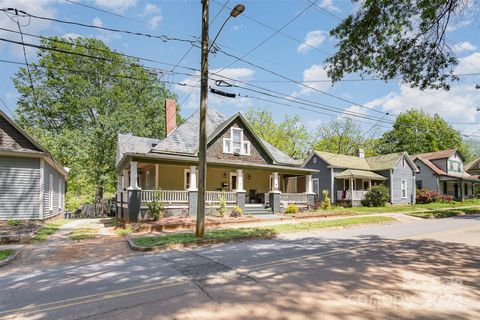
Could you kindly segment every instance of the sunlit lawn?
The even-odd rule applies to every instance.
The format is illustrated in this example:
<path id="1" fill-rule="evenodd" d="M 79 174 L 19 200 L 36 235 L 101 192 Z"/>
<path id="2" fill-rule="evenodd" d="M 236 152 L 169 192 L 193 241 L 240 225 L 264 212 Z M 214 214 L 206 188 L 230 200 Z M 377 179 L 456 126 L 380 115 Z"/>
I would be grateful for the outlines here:
<path id="1" fill-rule="evenodd" d="M 80 240 L 84 239 L 93 238 L 97 235 L 97 230 L 93 228 L 84 226 L 82 227 L 77 228 L 69 233 L 69 239 L 74 240 Z"/>
<path id="2" fill-rule="evenodd" d="M 70 222 L 70 220 L 58 219 L 59 220 L 55 220 L 47 222 L 37 231 L 35 235 L 32 239 L 35 242 L 40 242 L 45 240 L 51 235 L 58 231 L 61 226 L 69 222 Z"/>
<path id="3" fill-rule="evenodd" d="M 422 218 L 446 218 L 450 217 L 466 215 L 473 214 L 480 214 L 480 208 L 456 208 L 458 209 L 450 210 L 443 210 L 439 211 L 435 210 L 422 212 L 416 212 L 408 213 L 408 216 L 409 215 Z"/>
<path id="4" fill-rule="evenodd" d="M 0 261 L 7 259 L 7 258 L 15 252 L 15 250 L 11 249 L 3 249 L 5 250 L 0 250 Z"/>
<path id="5" fill-rule="evenodd" d="M 371 217 L 362 217 L 337 219 L 286 224 L 276 225 L 265 228 L 243 228 L 233 229 L 215 230 L 207 231 L 205 235 L 204 240 L 226 239 L 248 237 L 270 237 L 276 234 L 286 232 L 305 231 L 331 227 L 338 227 L 361 224 L 387 222 L 397 221 L 391 217 L 373 216 Z M 171 244 L 188 243 L 195 242 L 199 240 L 194 233 L 189 232 L 187 233 L 179 233 L 157 236 L 147 236 L 134 239 L 135 244 L 139 246 L 148 247 Z"/>

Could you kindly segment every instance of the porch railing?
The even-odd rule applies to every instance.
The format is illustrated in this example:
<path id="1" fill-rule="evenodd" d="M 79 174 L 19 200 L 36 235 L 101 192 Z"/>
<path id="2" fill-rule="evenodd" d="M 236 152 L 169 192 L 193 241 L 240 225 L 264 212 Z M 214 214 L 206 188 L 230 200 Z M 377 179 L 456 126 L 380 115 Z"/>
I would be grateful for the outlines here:
<path id="1" fill-rule="evenodd" d="M 282 193 L 280 196 L 280 202 L 282 203 L 291 204 L 289 203 L 302 204 L 307 204 L 308 202 L 308 196 L 307 194 L 297 193 Z"/>
<path id="2" fill-rule="evenodd" d="M 166 203 L 188 203 L 188 191 L 182 190 L 141 190 L 141 202 L 146 203 L 156 201 Z"/>
<path id="3" fill-rule="evenodd" d="M 359 201 L 363 200 L 367 191 L 357 190 L 349 191 L 351 190 L 343 191 L 339 190 L 341 191 L 337 191 L 337 200 Z"/>
<path id="4" fill-rule="evenodd" d="M 206 202 L 209 203 L 219 203 L 221 198 L 221 197 L 225 197 L 227 203 L 236 203 L 237 201 L 237 196 L 236 192 L 231 192 L 211 191 L 206 191 Z"/>

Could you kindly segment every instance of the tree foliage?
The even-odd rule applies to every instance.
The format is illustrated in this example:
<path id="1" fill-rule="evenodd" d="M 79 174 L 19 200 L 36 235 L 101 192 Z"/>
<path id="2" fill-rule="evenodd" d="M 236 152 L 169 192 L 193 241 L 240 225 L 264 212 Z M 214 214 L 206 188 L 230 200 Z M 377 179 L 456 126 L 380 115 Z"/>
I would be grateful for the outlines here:
<path id="1" fill-rule="evenodd" d="M 379 144 L 379 152 L 383 154 L 395 152 L 407 151 L 410 155 L 421 153 L 452 149 L 458 149 L 463 153 L 467 153 L 461 134 L 437 114 L 431 116 L 420 110 L 412 109 L 398 115 L 392 129 L 384 133 Z"/>
<path id="2" fill-rule="evenodd" d="M 246 117 L 255 132 L 263 139 L 288 155 L 295 158 L 303 158 L 305 155 L 310 145 L 310 136 L 307 130 L 300 120 L 300 116 L 295 116 L 293 117 L 286 115 L 283 121 L 276 123 L 271 112 L 264 110 L 255 110 L 251 108 L 247 112 Z"/>
<path id="3" fill-rule="evenodd" d="M 329 77 L 335 82 L 343 78 L 346 74 L 358 72 L 363 76 L 367 74 L 372 74 L 381 79 L 386 80 L 402 76 L 403 81 L 413 87 L 426 88 L 437 88 L 449 89 L 449 81 L 458 79 L 453 75 L 452 68 L 459 62 L 445 40 L 446 31 L 454 16 L 462 11 L 469 2 L 468 0 L 444 0 L 436 1 L 414 0 L 401 0 L 397 1 L 387 0 L 366 1 L 352 0 L 359 3 L 357 11 L 342 21 L 337 27 L 330 31 L 330 35 L 338 39 L 338 51 L 332 56 L 326 60 Z"/>
<path id="4" fill-rule="evenodd" d="M 365 156 L 371 156 L 376 155 L 376 140 L 372 138 L 368 138 L 362 130 L 359 124 L 350 118 L 337 118 L 319 127 L 316 133 L 316 139 L 313 145 L 313 149 L 317 151 L 323 151 L 340 154 L 349 155 L 355 155 L 357 150 L 362 147 L 365 151 Z M 370 136 L 375 134 L 375 130 L 370 130 Z"/>
<path id="5" fill-rule="evenodd" d="M 160 137 L 164 135 L 164 115 L 163 104 L 165 98 L 176 98 L 157 78 L 157 75 L 150 73 L 135 60 L 114 53 L 100 40 L 89 38 L 60 39 L 71 43 L 56 42 L 57 38 L 42 39 L 40 45 L 46 48 L 37 50 L 38 62 L 30 65 L 30 76 L 26 68 L 20 68 L 13 80 L 20 95 L 17 106 L 18 121 L 30 133 L 39 140 L 66 166 L 70 168 L 68 196 L 82 195 L 92 199 L 95 192 L 101 198 L 104 190 L 113 192 L 115 184 L 115 154 L 117 134 L 121 132 L 150 137 Z M 76 53 L 74 54 L 62 53 L 51 49 Z M 99 57 L 92 58 L 86 55 Z"/>

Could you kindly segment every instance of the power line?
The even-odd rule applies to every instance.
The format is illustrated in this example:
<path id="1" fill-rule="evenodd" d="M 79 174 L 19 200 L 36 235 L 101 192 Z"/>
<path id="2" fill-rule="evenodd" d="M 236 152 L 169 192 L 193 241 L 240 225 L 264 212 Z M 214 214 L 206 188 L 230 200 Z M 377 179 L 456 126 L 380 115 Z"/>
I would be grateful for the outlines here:
<path id="1" fill-rule="evenodd" d="M 192 44 L 196 44 L 198 41 L 198 39 L 194 40 L 185 39 L 173 37 L 165 35 L 157 35 L 141 32 L 135 32 L 127 30 L 118 29 L 107 27 L 82 23 L 73 21 L 69 21 L 46 17 L 39 16 L 25 12 L 25 11 L 14 8 L 5 8 L 0 10 L 6 12 L 11 12 L 9 11 L 17 12 L 21 14 L 20 16 L 55 22 L 59 23 L 79 26 L 89 28 L 99 29 L 101 30 L 127 34 L 137 36 L 141 36 L 149 38 L 159 39 L 163 41 L 163 42 L 172 41 L 186 42 Z"/>
<path id="2" fill-rule="evenodd" d="M 285 28 L 298 18 L 310 8 L 310 7 L 319 0 L 315 0 L 315 2 L 310 4 L 304 9 L 298 13 L 280 28 L 279 29 L 275 29 L 273 33 L 258 44 L 240 57 L 236 57 L 232 55 L 231 56 L 235 58 L 235 61 L 234 61 L 228 65 L 222 68 L 219 72 L 227 68 L 228 68 L 234 64 L 239 61 L 245 61 L 242 59 L 246 57 L 249 55 L 254 51 L 266 43 Z M 219 50 L 223 52 L 225 51 Z"/>
<path id="3" fill-rule="evenodd" d="M 0 102 L 2 102 L 2 103 L 11 115 L 14 120 L 16 118 L 15 115 L 8 106 L 2 98 L 1 96 L 0 98 Z"/>
<path id="4" fill-rule="evenodd" d="M 305 45 L 311 48 L 329 56 L 332 54 L 315 46 L 313 46 L 302 40 L 296 38 L 280 30 L 278 33 L 279 34 L 298 43 Z M 278 30 L 266 24 L 261 21 L 251 17 L 244 13 L 241 16 L 262 26 L 267 29 L 274 31 L 278 31 Z M 215 0 L 211 1 L 219 5 L 223 5 L 221 3 Z M 228 7 L 227 7 L 229 9 L 233 9 Z"/>
<path id="5" fill-rule="evenodd" d="M 342 18 L 336 15 L 322 7 L 316 3 L 315 2 L 314 7 L 317 9 L 327 15 L 337 20 L 337 21 L 341 21 L 342 19 Z M 309 0 L 306 0 L 307 3 L 311 3 L 313 1 Z"/>

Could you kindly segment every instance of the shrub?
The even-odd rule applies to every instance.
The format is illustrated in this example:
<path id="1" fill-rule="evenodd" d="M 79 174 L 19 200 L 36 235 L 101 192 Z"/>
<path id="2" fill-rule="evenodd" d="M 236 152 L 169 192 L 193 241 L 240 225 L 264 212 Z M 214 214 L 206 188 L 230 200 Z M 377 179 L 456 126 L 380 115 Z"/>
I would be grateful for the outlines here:
<path id="1" fill-rule="evenodd" d="M 240 207 L 236 206 L 232 209 L 231 215 L 230 213 L 230 217 L 233 217 L 238 218 L 242 216 L 243 215 L 243 211 Z"/>
<path id="2" fill-rule="evenodd" d="M 289 204 L 285 210 L 285 213 L 288 214 L 293 214 L 299 212 L 299 209 L 297 205 L 292 203 L 293 204 Z"/>
<path id="3" fill-rule="evenodd" d="M 441 202 L 446 203 L 451 203 L 453 200 L 453 196 L 449 195 L 443 195 L 441 201 Z"/>
<path id="4" fill-rule="evenodd" d="M 331 199 L 329 198 L 329 194 L 328 190 L 324 190 L 322 191 L 323 197 L 323 201 L 322 199 L 321 205 L 320 205 L 323 210 L 326 210 L 331 208 Z"/>
<path id="5" fill-rule="evenodd" d="M 365 198 L 366 199 L 362 200 L 362 205 L 370 207 L 380 207 L 385 206 L 388 201 L 389 197 L 389 193 L 387 188 L 383 185 L 375 185 L 377 186 L 372 186 L 369 191 L 365 194 Z"/>
<path id="6" fill-rule="evenodd" d="M 163 203 L 159 201 L 159 197 L 158 196 L 154 194 L 153 201 L 147 203 L 147 207 L 149 211 L 150 216 L 155 220 L 159 220 L 158 219 L 163 217 L 164 213 L 164 207 Z"/>
<path id="7" fill-rule="evenodd" d="M 427 189 L 418 189 L 416 193 L 416 202 L 420 204 L 426 204 L 434 202 L 444 201 L 444 197 L 441 196 L 438 192 L 426 190 Z M 447 201 L 449 202 L 454 198 L 450 196 L 447 196 L 447 198 L 451 197 L 451 199 Z"/>
<path id="8" fill-rule="evenodd" d="M 227 213 L 226 204 L 227 206 L 226 198 L 224 192 L 222 192 L 222 196 L 221 194 L 219 201 L 220 199 L 220 204 L 219 213 L 222 218 L 225 217 L 226 211 Z"/>
<path id="9" fill-rule="evenodd" d="M 7 220 L 7 225 L 10 226 L 17 226 L 23 223 L 22 222 L 21 220 L 8 219 L 10 220 Z"/>

